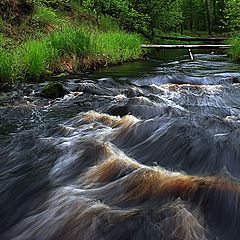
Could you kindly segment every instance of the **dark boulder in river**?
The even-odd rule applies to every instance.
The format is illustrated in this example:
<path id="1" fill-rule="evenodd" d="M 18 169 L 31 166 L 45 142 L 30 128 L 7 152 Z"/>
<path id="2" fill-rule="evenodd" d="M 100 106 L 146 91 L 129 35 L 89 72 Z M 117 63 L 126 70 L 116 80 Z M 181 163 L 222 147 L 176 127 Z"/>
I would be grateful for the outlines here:
<path id="1" fill-rule="evenodd" d="M 50 83 L 44 86 L 41 91 L 40 96 L 46 98 L 56 98 L 63 97 L 67 92 L 64 88 L 62 84 L 57 82 L 52 82 L 54 83 Z"/>

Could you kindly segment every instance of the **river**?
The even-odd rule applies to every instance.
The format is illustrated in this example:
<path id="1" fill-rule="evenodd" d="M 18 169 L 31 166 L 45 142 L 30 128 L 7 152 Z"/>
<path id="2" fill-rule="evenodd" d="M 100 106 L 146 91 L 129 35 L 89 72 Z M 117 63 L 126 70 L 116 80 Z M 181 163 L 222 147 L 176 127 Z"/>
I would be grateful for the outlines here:
<path id="1" fill-rule="evenodd" d="M 47 83 L 27 84 L 6 90 L 0 96 L 0 240 L 18 239 L 55 240 L 119 240 L 161 239 L 166 240 L 202 240 L 209 239 L 232 240 L 239 239 L 240 233 L 240 95 L 240 66 L 231 62 L 226 55 L 207 52 L 194 54 L 194 61 L 190 60 L 186 52 L 174 51 L 154 55 L 149 59 L 66 77 L 60 79 L 67 93 L 64 97 L 55 99 L 46 99 L 39 97 L 39 91 Z"/>

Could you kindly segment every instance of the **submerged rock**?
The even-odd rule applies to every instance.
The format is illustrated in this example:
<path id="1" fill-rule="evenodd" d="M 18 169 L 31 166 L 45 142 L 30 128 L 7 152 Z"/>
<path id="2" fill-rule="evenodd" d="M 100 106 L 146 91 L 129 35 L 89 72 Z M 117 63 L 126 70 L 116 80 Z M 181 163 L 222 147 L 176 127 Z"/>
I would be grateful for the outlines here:
<path id="1" fill-rule="evenodd" d="M 240 83 L 240 78 L 238 77 L 232 77 L 228 79 L 231 81 L 229 82 L 236 83 Z"/>
<path id="2" fill-rule="evenodd" d="M 2 92 L 0 92 L 0 106 L 2 102 L 3 103 L 9 101 L 10 97 L 9 94 Z"/>
<path id="3" fill-rule="evenodd" d="M 41 91 L 40 96 L 46 98 L 56 98 L 63 97 L 67 92 L 64 88 L 62 84 L 57 82 L 53 82 L 55 83 L 50 83 L 43 87 Z"/>

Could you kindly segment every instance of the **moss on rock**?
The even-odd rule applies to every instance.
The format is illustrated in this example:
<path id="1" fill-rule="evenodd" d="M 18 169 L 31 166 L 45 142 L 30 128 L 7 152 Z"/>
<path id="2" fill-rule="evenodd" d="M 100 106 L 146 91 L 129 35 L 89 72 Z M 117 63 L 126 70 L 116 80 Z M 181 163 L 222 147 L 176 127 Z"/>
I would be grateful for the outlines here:
<path id="1" fill-rule="evenodd" d="M 50 83 L 43 87 L 41 92 L 40 95 L 41 97 L 48 98 L 56 98 L 63 97 L 66 93 L 66 91 L 64 89 L 62 84 L 58 82 L 53 82 L 55 83 Z"/>

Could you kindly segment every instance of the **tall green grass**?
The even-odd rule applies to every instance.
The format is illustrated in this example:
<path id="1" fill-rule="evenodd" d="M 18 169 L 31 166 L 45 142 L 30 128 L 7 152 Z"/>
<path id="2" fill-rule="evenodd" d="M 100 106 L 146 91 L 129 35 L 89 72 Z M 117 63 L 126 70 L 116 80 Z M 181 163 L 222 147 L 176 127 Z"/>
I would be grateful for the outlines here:
<path id="1" fill-rule="evenodd" d="M 20 47 L 16 53 L 15 58 L 16 69 L 18 70 L 19 74 L 20 75 L 24 78 L 31 78 L 36 79 L 46 74 L 46 72 L 50 65 L 54 60 L 56 56 L 56 51 L 46 39 L 42 39 L 44 40 L 32 40 L 25 43 Z"/>
<path id="2" fill-rule="evenodd" d="M 33 16 L 32 17 L 33 23 L 38 25 L 41 27 L 43 27 L 48 24 L 52 24 L 57 26 L 60 27 L 67 25 L 67 21 L 61 17 L 57 11 L 49 7 L 39 4 L 38 6 L 37 4 L 36 10 Z"/>
<path id="3" fill-rule="evenodd" d="M 85 30 L 81 28 L 65 28 L 64 30 L 51 33 L 46 39 L 57 52 L 58 56 L 64 55 L 65 54 L 70 55 L 74 54 L 78 56 L 81 56 L 85 54 L 89 51 L 90 39 L 90 34 Z"/>
<path id="4" fill-rule="evenodd" d="M 5 39 L 4 35 L 0 32 L 0 47 L 3 46 L 4 42 L 5 44 Z"/>
<path id="5" fill-rule="evenodd" d="M 104 59 L 109 63 L 115 63 L 119 62 L 132 60 L 137 59 L 141 56 L 142 52 L 141 46 L 142 40 L 142 39 L 139 35 L 135 34 L 126 33 L 126 32 L 119 31 L 117 32 L 108 32 L 93 34 L 91 40 L 91 50 L 92 54 L 99 56 L 99 57 Z"/>
<path id="6" fill-rule="evenodd" d="M 11 80 L 12 74 L 12 59 L 10 53 L 6 51 L 2 48 L 0 48 L 0 82 L 3 81 L 7 81 Z"/>
<path id="7" fill-rule="evenodd" d="M 10 52 L 7 51 L 0 48 L 0 78 L 5 79 L 17 79 L 21 80 L 32 79 L 30 80 L 37 79 L 47 75 L 52 68 L 61 61 L 61 58 L 66 56 L 72 58 L 79 59 L 73 63 L 81 66 L 80 60 L 89 56 L 90 61 L 88 62 L 89 66 L 87 67 L 91 67 L 91 61 L 95 61 L 97 60 L 106 64 L 110 64 L 137 59 L 141 56 L 142 52 L 141 47 L 142 39 L 137 35 L 119 31 L 117 32 L 94 32 L 90 33 L 84 29 L 80 28 L 65 28 L 64 30 L 52 32 L 48 35 L 37 40 L 29 40 Z M 75 70 L 79 66 L 73 66 Z"/>
<path id="8" fill-rule="evenodd" d="M 228 41 L 227 40 L 227 44 L 229 44 L 233 46 L 228 50 L 228 53 L 233 60 L 239 62 L 240 62 L 240 36 L 237 36 L 232 39 Z"/>
<path id="9" fill-rule="evenodd" d="M 75 55 L 80 57 L 87 53 L 89 48 L 90 40 L 90 35 L 82 29 L 72 29 L 68 28 L 61 31 L 52 32 L 49 36 L 36 40 L 31 40 L 27 41 L 18 47 L 11 56 L 11 60 L 13 65 L 14 70 L 14 74 L 13 74 L 16 79 L 38 79 L 48 74 L 50 69 L 58 62 L 61 57 L 66 55 L 71 56 Z"/>
<path id="10" fill-rule="evenodd" d="M 83 7 L 79 4 L 78 0 L 71 0 L 70 3 L 71 3 L 71 7 L 74 18 L 75 21 L 79 21 L 80 19 L 80 14 L 83 13 L 84 13 L 84 11 Z"/>
<path id="11" fill-rule="evenodd" d="M 135 34 L 131 34 L 120 30 L 118 23 L 108 16 L 98 16 L 98 23 L 95 22 L 96 18 L 95 13 L 86 11 L 79 4 L 79 0 L 56 0 L 52 1 L 44 0 L 30 0 L 29 2 L 31 9 L 16 30 L 17 34 L 11 37 L 5 30 L 8 30 L 7 20 L 0 17 L 0 81 L 23 81 L 28 79 L 35 80 L 42 78 L 51 72 L 65 70 L 78 70 L 81 66 L 85 68 L 100 64 L 112 64 L 137 59 L 141 56 L 142 52 L 141 45 L 143 41 L 141 37 Z M 58 68 L 58 64 L 62 65 Z M 19 39 L 17 39 L 18 35 L 19 32 Z"/>

